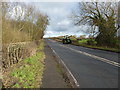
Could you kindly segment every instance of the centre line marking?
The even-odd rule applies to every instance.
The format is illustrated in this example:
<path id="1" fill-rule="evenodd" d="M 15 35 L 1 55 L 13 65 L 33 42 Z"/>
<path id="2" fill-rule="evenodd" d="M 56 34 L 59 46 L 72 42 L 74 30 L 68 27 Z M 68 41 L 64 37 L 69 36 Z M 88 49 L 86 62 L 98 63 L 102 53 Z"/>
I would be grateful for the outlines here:
<path id="1" fill-rule="evenodd" d="M 109 60 L 98 56 L 94 55 L 81 51 L 76 50 L 72 48 L 59 44 L 61 46 L 69 49 L 73 51 L 84 55 L 89 56 L 96 59 L 107 63 L 115 66 L 120 67 L 120 63 L 118 63 L 114 61 Z"/>

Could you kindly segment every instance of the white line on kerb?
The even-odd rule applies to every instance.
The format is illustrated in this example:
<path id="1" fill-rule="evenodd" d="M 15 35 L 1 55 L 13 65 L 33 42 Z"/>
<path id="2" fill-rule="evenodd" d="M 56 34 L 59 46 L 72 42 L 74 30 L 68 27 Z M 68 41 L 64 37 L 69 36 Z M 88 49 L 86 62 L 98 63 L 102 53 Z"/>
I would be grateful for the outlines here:
<path id="1" fill-rule="evenodd" d="M 80 86 L 76 79 L 69 69 L 68 69 L 66 65 L 63 61 L 55 51 L 56 50 L 54 50 L 50 47 L 56 55 L 60 60 L 67 70 L 73 79 L 75 83 L 77 86 L 78 88 Z"/>
<path id="2" fill-rule="evenodd" d="M 69 49 L 73 51 L 84 55 L 89 56 L 96 59 L 107 63 L 115 66 L 120 67 L 120 63 L 115 62 L 101 57 L 94 55 L 81 51 L 76 50 L 72 48 L 59 44 L 61 46 Z"/>

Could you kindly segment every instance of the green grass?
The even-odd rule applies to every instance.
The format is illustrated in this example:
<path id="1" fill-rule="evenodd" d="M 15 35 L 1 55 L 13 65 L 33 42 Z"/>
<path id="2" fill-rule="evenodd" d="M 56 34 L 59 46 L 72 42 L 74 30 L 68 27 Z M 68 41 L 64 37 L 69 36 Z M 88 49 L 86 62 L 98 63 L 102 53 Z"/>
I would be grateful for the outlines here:
<path id="1" fill-rule="evenodd" d="M 101 46 L 91 45 L 87 45 L 87 41 L 91 39 L 81 39 L 83 40 L 79 40 L 78 43 L 71 43 L 74 45 L 86 47 L 91 48 L 103 50 L 115 52 L 120 52 L 120 49 L 116 48 L 102 47 L 104 46 L 99 47 Z M 93 39 L 92 39 L 94 44 L 97 44 L 97 42 Z M 117 42 L 119 43 L 120 41 L 118 40 Z M 57 39 L 56 41 L 58 41 Z"/>
<path id="2" fill-rule="evenodd" d="M 12 73 L 11 71 L 11 76 L 12 76 L 18 79 L 18 83 L 17 81 L 16 84 L 11 87 L 16 88 L 22 88 L 20 87 L 27 88 L 40 88 L 40 86 L 42 82 L 41 83 L 44 67 L 44 60 L 43 60 L 45 56 L 44 53 L 45 52 L 37 52 L 36 55 L 34 55 L 24 60 L 23 61 L 24 64 L 20 67 L 15 69 Z M 40 45 L 38 49 L 43 49 L 43 44 L 40 48 Z"/>
<path id="3" fill-rule="evenodd" d="M 80 40 L 76 43 L 73 42 L 72 44 L 74 45 L 86 47 L 91 48 L 103 50 L 115 52 L 120 52 L 120 50 L 116 48 L 112 48 L 100 46 L 96 46 L 97 42 L 93 39 L 92 38 L 94 45 L 87 45 L 87 41 L 92 39 L 83 39 L 81 40 Z"/>
<path id="4" fill-rule="evenodd" d="M 112 48 L 100 46 L 92 45 L 94 46 L 85 44 L 78 44 L 80 43 L 76 44 L 72 43 L 74 45 L 86 47 L 91 48 L 103 50 L 108 51 L 116 52 L 120 52 L 120 50 L 116 48 Z"/>
<path id="5" fill-rule="evenodd" d="M 83 40 L 79 40 L 78 43 L 81 44 L 87 44 L 87 41 L 91 41 L 95 44 L 96 44 L 98 43 L 94 40 L 96 39 L 81 39 Z"/>
<path id="6" fill-rule="evenodd" d="M 87 44 L 88 39 L 84 39 L 77 41 L 81 44 L 84 44 L 82 43 Z"/>
<path id="7" fill-rule="evenodd" d="M 38 46 L 38 50 L 43 50 L 44 48 L 44 44 L 43 40 L 40 44 L 40 46 Z"/>
<path id="8" fill-rule="evenodd" d="M 103 50 L 116 52 L 120 52 L 120 50 L 116 48 L 105 47 L 101 46 L 96 46 L 97 42 L 93 39 L 92 38 L 94 45 L 87 45 L 87 41 L 91 39 L 81 39 L 83 40 L 79 40 L 78 43 L 71 43 L 74 45 L 86 47 L 91 48 Z"/>

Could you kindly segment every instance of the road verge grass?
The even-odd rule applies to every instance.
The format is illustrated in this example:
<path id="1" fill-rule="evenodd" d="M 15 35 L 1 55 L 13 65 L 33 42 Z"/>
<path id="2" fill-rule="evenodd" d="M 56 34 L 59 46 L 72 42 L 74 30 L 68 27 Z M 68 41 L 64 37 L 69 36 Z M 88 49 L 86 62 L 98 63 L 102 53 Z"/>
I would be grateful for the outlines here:
<path id="1" fill-rule="evenodd" d="M 102 46 L 90 45 L 85 44 L 88 43 L 86 41 L 88 40 L 80 41 L 75 40 L 74 42 L 73 40 L 71 44 L 73 45 L 85 47 L 95 49 L 101 50 L 114 52 L 119 53 L 120 52 L 120 48 L 116 48 L 118 47 L 114 48 L 106 47 Z M 53 40 L 59 41 L 57 42 L 62 42 L 62 40 L 54 39 Z"/>
<path id="2" fill-rule="evenodd" d="M 72 43 L 72 45 L 80 46 L 89 48 L 101 50 L 114 52 L 119 53 L 120 51 L 120 49 L 118 48 L 112 48 L 100 46 L 90 45 L 82 44 Z"/>
<path id="3" fill-rule="evenodd" d="M 45 55 L 43 50 L 44 48 L 44 43 L 42 42 L 38 47 L 36 52 L 37 53 L 33 55 L 28 58 L 25 59 L 21 61 L 17 64 L 12 69 L 7 75 L 8 78 L 6 79 L 10 79 L 7 81 L 9 82 L 6 86 L 5 84 L 5 89 L 6 87 L 9 88 L 7 87 L 14 88 L 40 88 L 40 87 L 42 83 L 42 79 L 44 67 L 44 63 Z"/>
<path id="4" fill-rule="evenodd" d="M 40 88 L 41 82 L 43 71 L 44 66 L 43 62 L 44 63 L 42 59 L 43 59 L 44 55 L 44 53 L 42 52 L 38 52 L 37 54 L 32 56 L 33 57 L 28 58 L 23 61 L 24 63 L 25 64 L 20 67 L 14 70 L 11 74 L 12 76 L 17 78 L 20 80 L 14 85 L 12 86 L 15 88 L 21 88 L 19 87 L 28 88 Z"/>

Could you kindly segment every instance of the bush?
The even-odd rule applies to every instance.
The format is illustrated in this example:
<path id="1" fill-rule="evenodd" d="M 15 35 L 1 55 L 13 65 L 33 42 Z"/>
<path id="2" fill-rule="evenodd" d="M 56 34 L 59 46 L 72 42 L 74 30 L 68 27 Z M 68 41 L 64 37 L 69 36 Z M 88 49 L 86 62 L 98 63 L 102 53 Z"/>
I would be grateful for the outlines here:
<path id="1" fill-rule="evenodd" d="M 79 43 L 82 44 L 87 44 L 88 39 L 87 41 L 87 39 L 86 39 L 79 40 Z"/>
<path id="2" fill-rule="evenodd" d="M 45 30 L 48 24 L 48 16 L 42 13 L 32 6 L 30 5 L 26 5 L 23 3 L 17 3 L 13 2 L 15 3 L 4 2 L 3 4 L 2 2 L 2 9 L 1 7 L 2 13 L 2 37 L 3 43 L 8 43 L 6 44 L 18 42 L 31 41 L 38 40 L 42 39 L 44 34 L 44 30 Z M 14 11 L 14 14 L 10 13 Z M 19 6 L 20 8 L 17 7 Z M 18 14 L 19 12 L 19 16 Z M 23 12 L 25 13 L 22 13 Z"/>
<path id="3" fill-rule="evenodd" d="M 2 27 L 3 25 L 2 30 L 2 43 L 5 43 L 3 44 L 8 43 L 6 44 L 10 43 L 21 42 L 27 41 L 30 41 L 31 39 L 28 35 L 27 33 L 19 31 L 17 31 L 19 30 L 15 27 L 16 28 L 12 27 L 12 23 L 11 23 L 7 20 L 5 20 L 5 23 L 3 20 Z"/>
<path id="4" fill-rule="evenodd" d="M 90 39 L 87 41 L 87 45 L 96 45 L 97 43 L 94 39 Z"/>

